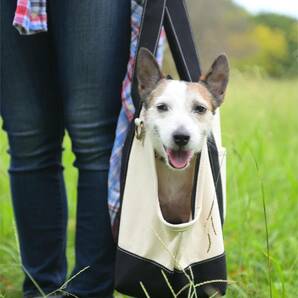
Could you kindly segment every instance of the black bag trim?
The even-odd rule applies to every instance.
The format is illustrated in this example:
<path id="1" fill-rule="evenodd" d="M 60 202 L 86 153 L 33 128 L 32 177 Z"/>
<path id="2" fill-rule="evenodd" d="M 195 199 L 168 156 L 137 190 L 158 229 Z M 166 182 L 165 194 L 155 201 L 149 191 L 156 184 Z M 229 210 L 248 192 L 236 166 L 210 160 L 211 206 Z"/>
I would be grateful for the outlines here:
<path id="1" fill-rule="evenodd" d="M 163 271 L 171 285 L 176 293 L 183 287 L 189 283 L 185 273 L 190 277 L 192 271 L 194 278 L 194 283 L 197 284 L 207 281 L 218 280 L 222 280 L 222 282 L 216 282 L 200 287 L 196 288 L 198 297 L 210 297 L 206 294 L 206 290 L 211 286 L 216 287 L 217 291 L 222 295 L 224 295 L 226 291 L 227 283 L 226 265 L 225 254 L 199 262 L 193 264 L 185 269 L 184 271 L 178 270 L 171 271 L 159 264 L 151 260 L 146 259 L 118 247 L 117 252 L 117 258 L 121 264 L 120 268 L 115 267 L 117 272 L 116 279 L 116 286 L 117 290 L 126 295 L 141 297 L 146 297 L 139 283 L 142 282 L 151 297 L 158 298 L 172 298 L 173 296 L 161 272 Z M 187 298 L 187 291 L 183 291 L 179 296 L 179 298 Z M 127 272 L 126 268 L 130 268 L 130 272 Z"/>
<path id="2" fill-rule="evenodd" d="M 169 273 L 175 273 L 173 272 L 182 273 L 186 270 L 189 270 L 189 268 L 196 265 L 201 264 L 214 260 L 218 258 L 223 258 L 221 257 L 225 256 L 225 252 L 220 255 L 207 259 L 193 263 L 187 267 L 183 270 L 180 270 L 175 268 L 174 270 L 170 270 L 161 264 L 152 260 L 138 255 L 128 251 L 124 249 L 119 246 L 117 246 L 117 250 L 121 251 L 126 254 L 127 254 L 133 257 L 144 261 L 149 262 L 154 265 L 165 271 Z"/>

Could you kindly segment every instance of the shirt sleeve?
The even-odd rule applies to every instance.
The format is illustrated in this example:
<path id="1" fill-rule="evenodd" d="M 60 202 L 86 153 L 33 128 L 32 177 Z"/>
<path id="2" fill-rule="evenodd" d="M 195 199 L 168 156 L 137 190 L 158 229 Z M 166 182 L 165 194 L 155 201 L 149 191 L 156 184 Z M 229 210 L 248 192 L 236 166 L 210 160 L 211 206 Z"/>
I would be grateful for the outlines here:
<path id="1" fill-rule="evenodd" d="M 17 29 L 20 34 L 25 35 L 30 35 L 38 33 L 47 31 L 47 23 L 46 0 L 17 0 L 17 5 L 15 14 L 13 22 L 13 26 Z"/>

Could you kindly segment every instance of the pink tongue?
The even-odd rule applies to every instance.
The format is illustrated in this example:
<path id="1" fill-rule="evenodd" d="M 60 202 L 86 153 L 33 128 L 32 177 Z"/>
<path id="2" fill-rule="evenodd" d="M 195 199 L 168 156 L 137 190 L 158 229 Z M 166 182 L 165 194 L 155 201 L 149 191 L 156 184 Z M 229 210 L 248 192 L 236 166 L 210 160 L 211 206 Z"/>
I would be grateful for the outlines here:
<path id="1" fill-rule="evenodd" d="M 171 149 L 167 149 L 166 152 L 167 152 L 170 163 L 173 167 L 179 169 L 184 168 L 187 164 L 191 155 L 191 152 L 189 151 L 184 151 L 180 150 L 176 151 Z"/>

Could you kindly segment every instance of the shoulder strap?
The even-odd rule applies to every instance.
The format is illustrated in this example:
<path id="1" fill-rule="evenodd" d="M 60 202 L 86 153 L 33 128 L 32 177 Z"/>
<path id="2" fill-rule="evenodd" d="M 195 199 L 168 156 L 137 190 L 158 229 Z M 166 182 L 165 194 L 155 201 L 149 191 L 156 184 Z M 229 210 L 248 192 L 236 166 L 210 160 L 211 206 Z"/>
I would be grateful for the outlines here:
<path id="1" fill-rule="evenodd" d="M 178 73 L 181 79 L 185 81 L 198 81 L 201 74 L 201 71 L 198 56 L 195 45 L 192 33 L 187 10 L 186 5 L 184 0 L 168 0 L 166 4 L 164 26 L 168 40 L 169 44 Z"/>

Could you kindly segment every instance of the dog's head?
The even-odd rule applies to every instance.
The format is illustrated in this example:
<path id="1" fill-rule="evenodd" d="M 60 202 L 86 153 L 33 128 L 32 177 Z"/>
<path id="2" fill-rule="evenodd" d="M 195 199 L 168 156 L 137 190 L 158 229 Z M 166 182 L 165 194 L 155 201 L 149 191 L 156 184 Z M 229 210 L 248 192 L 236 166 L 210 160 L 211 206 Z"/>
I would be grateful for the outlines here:
<path id="1" fill-rule="evenodd" d="M 229 67 L 226 55 L 220 55 L 213 63 L 209 71 L 196 82 L 192 83 L 182 81 L 166 79 L 162 73 L 154 57 L 148 50 L 141 48 L 138 55 L 137 64 L 137 75 L 139 91 L 140 96 L 144 103 L 144 122 L 146 133 L 149 133 L 152 140 L 155 151 L 164 159 L 170 168 L 179 169 L 185 169 L 189 164 L 193 156 L 202 150 L 203 143 L 211 130 L 213 117 L 216 109 L 222 104 L 229 77 Z"/>

